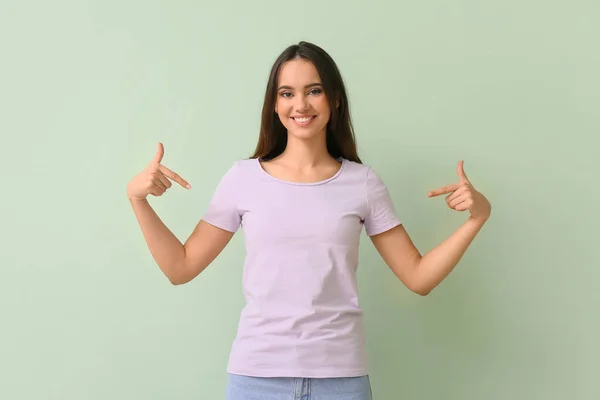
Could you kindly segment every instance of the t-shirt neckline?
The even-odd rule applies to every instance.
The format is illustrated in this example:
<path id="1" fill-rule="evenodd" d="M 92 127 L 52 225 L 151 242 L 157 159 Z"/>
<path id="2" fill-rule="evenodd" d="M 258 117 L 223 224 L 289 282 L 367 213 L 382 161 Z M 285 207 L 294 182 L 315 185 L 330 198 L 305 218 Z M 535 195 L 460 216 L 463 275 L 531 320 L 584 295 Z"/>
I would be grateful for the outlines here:
<path id="1" fill-rule="evenodd" d="M 256 157 L 256 164 L 262 174 L 266 175 L 270 179 L 280 183 L 291 185 L 302 186 L 312 186 L 321 185 L 329 182 L 337 178 L 342 172 L 346 164 L 346 159 L 342 157 L 336 159 L 341 162 L 341 164 L 337 172 L 332 176 L 326 179 L 320 181 L 310 182 L 299 182 L 284 180 L 276 177 L 272 175 L 265 170 L 260 162 L 260 158 Z"/>

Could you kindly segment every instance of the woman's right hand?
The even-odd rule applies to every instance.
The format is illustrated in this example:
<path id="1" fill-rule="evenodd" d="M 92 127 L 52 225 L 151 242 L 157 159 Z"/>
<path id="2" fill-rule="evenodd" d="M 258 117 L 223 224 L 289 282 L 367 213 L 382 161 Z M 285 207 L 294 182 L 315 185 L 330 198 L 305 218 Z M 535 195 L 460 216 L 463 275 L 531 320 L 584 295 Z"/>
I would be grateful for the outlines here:
<path id="1" fill-rule="evenodd" d="M 160 196 L 166 192 L 172 185 L 171 180 L 179 184 L 185 188 L 190 189 L 191 187 L 188 183 L 177 174 L 161 164 L 162 159 L 164 155 L 164 146 L 159 142 L 157 152 L 154 158 L 149 165 L 131 180 L 127 186 L 127 195 L 130 200 L 144 200 L 149 195 Z"/>

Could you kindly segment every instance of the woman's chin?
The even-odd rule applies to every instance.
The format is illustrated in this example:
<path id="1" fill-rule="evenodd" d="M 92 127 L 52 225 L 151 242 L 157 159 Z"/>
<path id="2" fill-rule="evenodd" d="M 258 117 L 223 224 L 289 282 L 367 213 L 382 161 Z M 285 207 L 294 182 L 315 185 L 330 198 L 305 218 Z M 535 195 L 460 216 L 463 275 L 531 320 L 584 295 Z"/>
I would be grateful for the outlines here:
<path id="1" fill-rule="evenodd" d="M 295 139 L 306 141 L 312 140 L 319 139 L 326 135 L 326 130 L 324 129 L 318 130 L 310 129 L 290 129 L 287 134 Z"/>

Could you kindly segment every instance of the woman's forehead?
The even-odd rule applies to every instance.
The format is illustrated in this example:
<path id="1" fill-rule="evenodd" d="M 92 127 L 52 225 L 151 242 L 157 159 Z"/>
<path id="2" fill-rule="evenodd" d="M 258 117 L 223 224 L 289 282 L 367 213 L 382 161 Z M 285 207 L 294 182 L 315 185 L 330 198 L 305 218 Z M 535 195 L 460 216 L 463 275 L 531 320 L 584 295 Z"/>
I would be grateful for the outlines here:
<path id="1" fill-rule="evenodd" d="M 314 65 L 310 62 L 306 60 L 301 59 L 299 60 L 292 60 L 283 64 L 278 79 L 278 86 L 282 86 L 303 87 L 315 83 L 321 83 L 320 77 Z"/>

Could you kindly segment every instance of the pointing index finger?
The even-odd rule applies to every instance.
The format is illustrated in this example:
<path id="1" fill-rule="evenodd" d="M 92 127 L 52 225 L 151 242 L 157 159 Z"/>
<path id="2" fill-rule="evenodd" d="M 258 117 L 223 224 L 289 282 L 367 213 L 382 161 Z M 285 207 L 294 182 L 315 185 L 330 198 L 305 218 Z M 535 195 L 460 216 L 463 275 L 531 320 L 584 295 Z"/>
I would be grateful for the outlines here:
<path id="1" fill-rule="evenodd" d="M 168 168 L 161 164 L 159 167 L 160 171 L 167 177 L 176 182 L 182 186 L 188 189 L 191 189 L 191 185 L 180 176 L 179 175 Z"/>
<path id="2" fill-rule="evenodd" d="M 450 193 L 460 188 L 460 184 L 453 184 L 442 187 L 436 190 L 430 191 L 428 194 L 429 197 L 433 197 L 445 194 Z"/>

